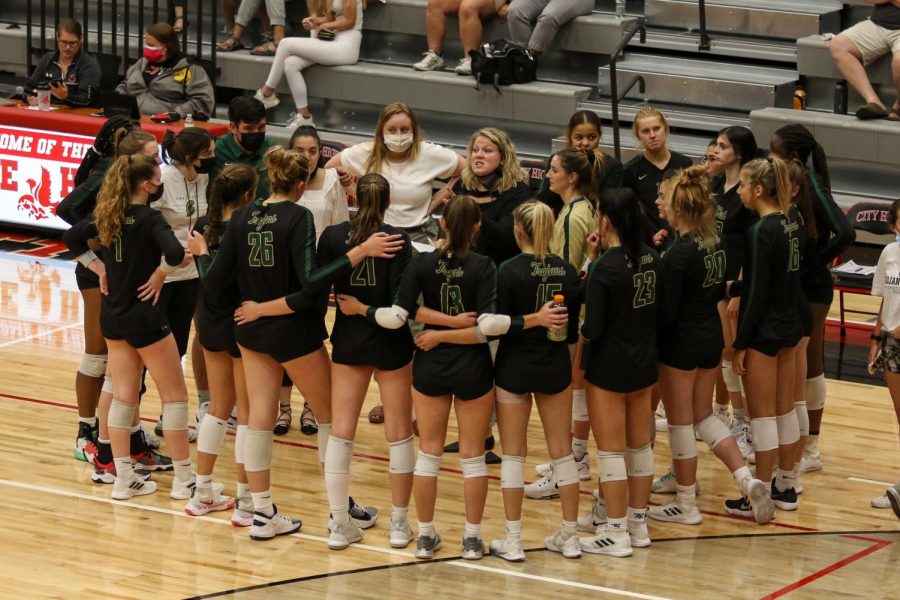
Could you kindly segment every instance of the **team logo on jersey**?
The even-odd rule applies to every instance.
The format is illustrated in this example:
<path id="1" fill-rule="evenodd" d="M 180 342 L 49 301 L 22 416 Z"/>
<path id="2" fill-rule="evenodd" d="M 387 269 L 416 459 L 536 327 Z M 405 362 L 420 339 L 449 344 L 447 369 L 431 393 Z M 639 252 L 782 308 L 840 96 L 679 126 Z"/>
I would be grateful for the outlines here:
<path id="1" fill-rule="evenodd" d="M 256 226 L 256 231 L 259 232 L 267 225 L 277 222 L 277 215 L 274 214 L 270 215 L 264 215 L 260 216 L 262 211 L 254 211 L 247 223 L 252 226 Z"/>
<path id="2" fill-rule="evenodd" d="M 560 266 L 554 266 L 546 264 L 543 262 L 531 262 L 532 270 L 531 277 L 541 277 L 542 282 L 546 282 L 548 278 L 557 276 L 561 277 L 565 276 L 565 268 Z"/>
<path id="3" fill-rule="evenodd" d="M 444 276 L 448 282 L 453 279 L 463 277 L 464 271 L 462 267 L 450 268 L 445 260 L 439 260 L 435 273 Z"/>
<path id="4" fill-rule="evenodd" d="M 39 182 L 29 178 L 26 182 L 30 189 L 30 194 L 21 195 L 18 201 L 18 209 L 25 212 L 32 218 L 36 220 L 41 220 L 53 217 L 55 214 L 56 203 L 52 202 L 51 181 L 50 173 L 47 168 L 41 167 L 41 177 Z"/>

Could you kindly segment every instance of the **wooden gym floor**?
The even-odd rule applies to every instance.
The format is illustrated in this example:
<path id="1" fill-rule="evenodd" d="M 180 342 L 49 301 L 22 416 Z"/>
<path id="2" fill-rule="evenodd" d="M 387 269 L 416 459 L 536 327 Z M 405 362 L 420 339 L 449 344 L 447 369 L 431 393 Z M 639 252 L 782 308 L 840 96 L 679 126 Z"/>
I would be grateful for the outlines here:
<path id="1" fill-rule="evenodd" d="M 723 513 L 722 501 L 735 493 L 729 473 L 705 450 L 701 450 L 699 505 L 706 518 L 701 526 L 649 524 L 654 545 L 625 560 L 588 555 L 569 561 L 542 548 L 542 538 L 558 526 L 559 512 L 557 501 L 525 500 L 524 545 L 530 550 L 524 563 L 512 564 L 490 557 L 474 562 L 459 559 L 462 518 L 460 465 L 453 454 L 445 458 L 435 522 L 446 543 L 433 561 L 416 561 L 409 549 L 390 549 L 386 529 L 390 505 L 387 484 L 387 449 L 381 428 L 364 420 L 378 389 L 372 384 L 356 442 L 351 492 L 359 501 L 381 507 L 384 520 L 366 532 L 363 543 L 337 553 L 326 548 L 327 503 L 313 439 L 297 432 L 300 401 L 295 395 L 295 429 L 275 442 L 273 494 L 282 512 L 303 519 L 302 533 L 264 543 L 250 542 L 246 531 L 230 526 L 227 512 L 196 519 L 183 514 L 183 503 L 168 499 L 170 474 L 153 475 L 161 484 L 158 493 L 123 503 L 110 500 L 110 487 L 90 484 L 90 466 L 71 458 L 76 416 L 72 383 L 82 350 L 80 299 L 70 264 L 2 253 L 0 257 L 0 489 L 6 507 L 0 544 L 0 598 L 92 597 L 129 598 L 287 597 L 372 598 L 402 597 L 707 598 L 896 598 L 900 584 L 900 523 L 890 510 L 871 509 L 868 501 L 900 475 L 896 419 L 885 387 L 831 381 L 821 444 L 826 470 L 806 476 L 800 509 L 795 513 L 778 512 L 776 521 L 766 527 Z M 494 465 L 484 527 L 485 542 L 502 535 L 504 529 L 498 467 Z M 233 437 L 228 436 L 215 476 L 233 494 Z M 533 465 L 548 459 L 536 417 L 531 430 L 527 478 L 533 478 Z M 142 411 L 150 430 L 158 412 L 158 400 L 151 386 Z M 670 460 L 666 436 L 662 433 L 655 451 L 658 474 Z M 582 510 L 588 508 L 593 483 L 582 483 Z"/>

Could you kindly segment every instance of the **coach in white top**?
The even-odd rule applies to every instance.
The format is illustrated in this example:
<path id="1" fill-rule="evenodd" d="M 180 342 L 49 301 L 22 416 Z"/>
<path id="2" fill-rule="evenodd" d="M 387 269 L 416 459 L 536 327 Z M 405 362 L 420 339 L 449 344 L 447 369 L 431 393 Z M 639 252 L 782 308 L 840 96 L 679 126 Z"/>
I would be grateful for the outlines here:
<path id="1" fill-rule="evenodd" d="M 294 132 L 289 143 L 289 148 L 306 156 L 309 162 L 310 170 L 308 181 L 303 193 L 296 203 L 309 209 L 313 216 L 317 244 L 319 238 L 326 227 L 349 221 L 349 212 L 347 195 L 340 182 L 340 177 L 335 169 L 320 167 L 321 153 L 321 141 L 316 129 L 310 126 L 301 126 Z"/>
<path id="2" fill-rule="evenodd" d="M 397 102 L 384 107 L 375 129 L 375 141 L 362 143 L 346 149 L 329 161 L 325 167 L 343 168 L 352 175 L 358 177 L 372 172 L 379 173 L 387 179 L 391 187 L 391 201 L 384 218 L 385 223 L 404 229 L 413 241 L 429 243 L 438 238 L 439 228 L 431 214 L 434 179 L 458 176 L 465 163 L 463 158 L 455 152 L 441 146 L 421 141 L 419 128 L 416 119 L 411 110 L 405 103 Z"/>

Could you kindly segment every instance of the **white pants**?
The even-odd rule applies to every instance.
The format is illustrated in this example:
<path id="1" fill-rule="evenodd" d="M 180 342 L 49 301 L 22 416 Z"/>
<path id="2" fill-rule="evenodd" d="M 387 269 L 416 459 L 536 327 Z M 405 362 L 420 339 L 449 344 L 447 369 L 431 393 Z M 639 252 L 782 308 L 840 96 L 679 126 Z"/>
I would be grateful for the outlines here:
<path id="1" fill-rule="evenodd" d="M 333 66 L 355 64 L 358 60 L 361 41 L 361 32 L 356 30 L 344 30 L 336 33 L 334 41 L 323 41 L 315 38 L 295 37 L 284 38 L 279 44 L 266 84 L 274 89 L 285 75 L 294 99 L 295 107 L 304 108 L 308 106 L 308 95 L 306 83 L 301 70 L 315 64 Z"/>

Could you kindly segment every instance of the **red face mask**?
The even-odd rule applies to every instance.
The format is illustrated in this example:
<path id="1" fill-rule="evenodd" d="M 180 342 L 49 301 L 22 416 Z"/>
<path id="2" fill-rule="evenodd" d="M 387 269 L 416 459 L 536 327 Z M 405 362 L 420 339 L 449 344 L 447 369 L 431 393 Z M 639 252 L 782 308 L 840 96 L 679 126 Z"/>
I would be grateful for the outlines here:
<path id="1" fill-rule="evenodd" d="M 162 48 L 158 48 L 151 46 L 144 46 L 143 55 L 149 62 L 153 63 L 157 63 L 161 61 L 165 52 Z"/>

